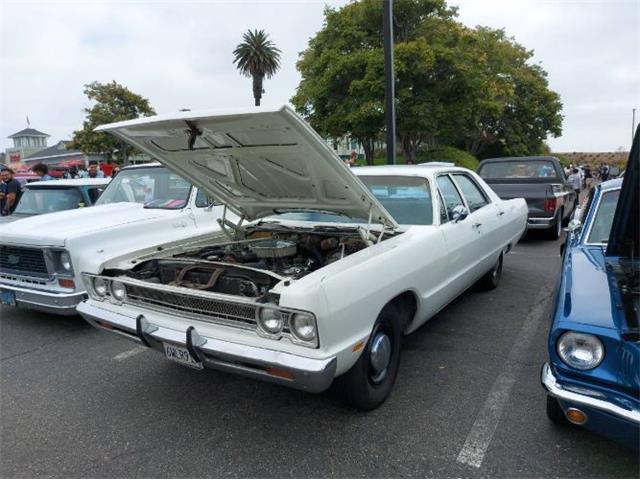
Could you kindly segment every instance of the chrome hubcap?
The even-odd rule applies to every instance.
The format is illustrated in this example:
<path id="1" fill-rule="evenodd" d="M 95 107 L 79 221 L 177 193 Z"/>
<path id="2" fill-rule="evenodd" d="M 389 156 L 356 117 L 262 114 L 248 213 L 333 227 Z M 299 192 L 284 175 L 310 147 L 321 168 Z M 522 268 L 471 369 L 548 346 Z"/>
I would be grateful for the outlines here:
<path id="1" fill-rule="evenodd" d="M 377 332 L 372 342 L 370 355 L 371 379 L 374 383 L 380 383 L 386 376 L 388 368 L 390 363 L 392 350 L 390 338 L 385 332 Z"/>

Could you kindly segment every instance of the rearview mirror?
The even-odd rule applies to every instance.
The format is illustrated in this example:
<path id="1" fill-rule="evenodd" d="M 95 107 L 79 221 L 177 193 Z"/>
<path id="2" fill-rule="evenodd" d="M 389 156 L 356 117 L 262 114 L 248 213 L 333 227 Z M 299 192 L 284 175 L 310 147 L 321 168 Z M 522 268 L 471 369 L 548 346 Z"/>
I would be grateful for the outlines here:
<path id="1" fill-rule="evenodd" d="M 452 220 L 456 223 L 460 221 L 465 219 L 468 215 L 469 213 L 466 207 L 462 205 L 458 205 L 453 209 L 452 214 Z"/>

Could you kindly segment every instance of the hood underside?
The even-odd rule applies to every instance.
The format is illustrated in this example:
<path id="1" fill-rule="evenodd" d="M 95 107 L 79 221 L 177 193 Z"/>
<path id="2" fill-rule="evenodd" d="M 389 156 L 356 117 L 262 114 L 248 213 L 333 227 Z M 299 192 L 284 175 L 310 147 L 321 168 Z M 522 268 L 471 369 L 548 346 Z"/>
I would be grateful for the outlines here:
<path id="1" fill-rule="evenodd" d="M 397 224 L 372 194 L 308 124 L 289 107 L 285 106 L 279 109 L 228 113 L 213 113 L 195 114 L 191 112 L 145 118 L 102 126 L 96 130 L 110 132 L 143 151 L 183 176 L 238 214 L 250 220 L 292 210 L 317 210 L 337 213 L 395 228 Z"/>

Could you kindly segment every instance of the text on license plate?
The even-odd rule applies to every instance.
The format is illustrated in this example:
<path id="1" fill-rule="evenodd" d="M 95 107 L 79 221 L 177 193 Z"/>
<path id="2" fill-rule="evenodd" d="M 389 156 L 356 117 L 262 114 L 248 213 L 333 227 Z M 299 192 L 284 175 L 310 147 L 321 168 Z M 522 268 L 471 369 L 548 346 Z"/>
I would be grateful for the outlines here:
<path id="1" fill-rule="evenodd" d="M 164 347 L 165 356 L 170 360 L 196 369 L 202 369 L 203 367 L 202 363 L 195 360 L 186 348 L 167 343 L 163 343 Z"/>

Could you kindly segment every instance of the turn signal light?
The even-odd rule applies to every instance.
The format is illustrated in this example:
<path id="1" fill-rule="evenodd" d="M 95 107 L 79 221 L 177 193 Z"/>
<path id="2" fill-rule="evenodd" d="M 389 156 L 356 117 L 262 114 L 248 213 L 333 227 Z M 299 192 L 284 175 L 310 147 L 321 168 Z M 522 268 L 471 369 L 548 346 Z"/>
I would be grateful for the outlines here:
<path id="1" fill-rule="evenodd" d="M 586 423 L 587 419 L 587 415 L 579 409 L 573 408 L 569 408 L 565 414 L 568 420 L 572 423 L 578 425 L 582 425 Z"/>
<path id="2" fill-rule="evenodd" d="M 294 374 L 286 370 L 271 367 L 266 369 L 266 372 L 271 375 L 282 378 L 290 380 L 294 380 Z"/>
<path id="3" fill-rule="evenodd" d="M 65 288 L 75 288 L 75 284 L 73 280 L 71 279 L 67 279 L 61 278 L 59 279 L 58 280 L 59 286 Z"/>

